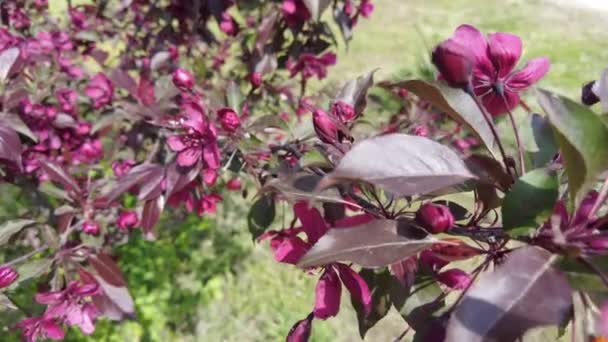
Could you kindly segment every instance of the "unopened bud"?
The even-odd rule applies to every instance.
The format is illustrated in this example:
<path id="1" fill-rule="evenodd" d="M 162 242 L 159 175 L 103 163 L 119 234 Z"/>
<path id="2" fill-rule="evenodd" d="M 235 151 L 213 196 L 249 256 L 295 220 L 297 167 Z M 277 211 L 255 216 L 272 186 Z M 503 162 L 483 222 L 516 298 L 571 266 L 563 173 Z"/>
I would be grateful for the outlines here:
<path id="1" fill-rule="evenodd" d="M 262 82 L 262 76 L 260 72 L 252 72 L 249 77 L 249 80 L 253 88 L 256 89 L 261 86 Z"/>
<path id="2" fill-rule="evenodd" d="M 323 111 L 318 109 L 313 112 L 313 123 L 314 129 L 316 133 L 320 140 L 331 145 L 337 141 L 337 125 L 331 117 L 327 113 Z"/>
<path id="3" fill-rule="evenodd" d="M 219 109 L 217 113 L 219 121 L 221 125 L 224 130 L 230 133 L 234 133 L 240 126 L 240 119 L 238 115 L 235 111 L 230 108 L 223 108 Z"/>
<path id="4" fill-rule="evenodd" d="M 416 221 L 431 233 L 435 234 L 442 233 L 454 225 L 454 217 L 447 206 L 430 203 L 427 203 L 420 208 L 416 214 Z"/>
<path id="5" fill-rule="evenodd" d="M 470 83 L 475 59 L 469 49 L 462 45 L 450 39 L 448 39 L 439 45 L 433 50 L 432 57 L 432 61 L 439 71 L 442 77 L 451 87 L 460 88 L 467 88 Z"/>
<path id="6" fill-rule="evenodd" d="M 10 286 L 19 276 L 19 274 L 12 267 L 8 266 L 3 266 L 5 267 L 0 267 L 0 289 L 3 288 Z"/>
<path id="7" fill-rule="evenodd" d="M 91 235 L 95 235 L 99 234 L 100 230 L 98 223 L 97 223 L 93 221 L 86 221 L 84 223 L 83 222 L 82 231 L 86 233 Z"/>
<path id="8" fill-rule="evenodd" d="M 192 74 L 186 70 L 182 68 L 178 68 L 173 72 L 172 81 L 176 87 L 182 90 L 191 90 L 194 85 L 194 78 Z"/>
<path id="9" fill-rule="evenodd" d="M 591 81 L 583 86 L 582 88 L 581 95 L 581 99 L 582 103 L 588 106 L 594 105 L 595 104 L 600 101 L 600 99 L 598 95 L 599 93 L 599 83 L 596 81 Z"/>

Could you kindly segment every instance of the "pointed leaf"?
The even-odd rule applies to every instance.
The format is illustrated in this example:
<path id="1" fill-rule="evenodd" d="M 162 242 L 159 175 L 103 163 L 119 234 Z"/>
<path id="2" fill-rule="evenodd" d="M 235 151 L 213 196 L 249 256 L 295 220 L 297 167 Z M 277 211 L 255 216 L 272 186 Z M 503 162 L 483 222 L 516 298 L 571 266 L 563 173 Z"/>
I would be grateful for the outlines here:
<path id="1" fill-rule="evenodd" d="M 398 86 L 406 89 L 417 95 L 421 99 L 431 103 L 440 110 L 444 112 L 457 122 L 464 125 L 483 142 L 490 152 L 496 156 L 498 146 L 489 126 L 485 120 L 483 114 L 476 105 L 473 99 L 467 94 L 463 90 L 452 88 L 438 81 L 429 82 L 418 80 L 412 80 L 395 84 Z"/>
<path id="2" fill-rule="evenodd" d="M 505 196 L 502 209 L 503 227 L 511 236 L 526 235 L 532 232 L 550 216 L 557 200 L 559 193 L 558 189 L 559 185 L 557 176 L 555 172 L 545 169 L 537 169 L 523 175 L 513 186 L 509 192 Z"/>
<path id="3" fill-rule="evenodd" d="M 10 73 L 11 69 L 17 60 L 20 54 L 20 49 L 16 47 L 13 47 L 0 52 L 0 83 L 2 83 L 6 80 Z"/>
<path id="4" fill-rule="evenodd" d="M 419 272 L 412 287 L 404 300 L 399 301 L 397 296 L 391 292 L 391 299 L 395 307 L 403 318 L 414 330 L 418 331 L 424 329 L 436 312 L 445 306 L 445 301 L 439 298 L 444 293 L 438 283 L 431 277 L 423 272 Z"/>
<path id="5" fill-rule="evenodd" d="M 153 180 L 158 180 L 158 176 L 163 173 L 163 167 L 157 164 L 140 164 L 140 165 L 133 167 L 127 174 L 120 178 L 110 192 L 104 196 L 107 202 L 112 202 L 124 193 L 136 186 L 142 185 Z"/>
<path id="6" fill-rule="evenodd" d="M 301 172 L 300 173 L 290 174 L 271 180 L 265 184 L 263 190 L 266 191 L 274 191 L 279 193 L 285 197 L 288 201 L 293 202 L 304 200 L 315 200 L 324 202 L 343 203 L 347 203 L 341 197 L 339 193 L 336 189 L 326 189 L 322 191 L 314 191 L 323 177 L 313 174 Z"/>
<path id="7" fill-rule="evenodd" d="M 573 101 L 544 90 L 538 90 L 538 101 L 546 113 L 553 128 L 554 134 L 562 156 L 568 176 L 570 194 L 577 204 L 591 188 L 601 173 L 608 169 L 608 129 L 597 115 L 589 109 Z"/>
<path id="8" fill-rule="evenodd" d="M 14 289 L 19 286 L 19 284 L 28 280 L 49 272 L 53 263 L 52 259 L 43 258 L 41 259 L 30 260 L 19 265 L 16 270 L 19 274 L 19 278 L 8 288 L 10 289 Z"/>
<path id="9" fill-rule="evenodd" d="M 79 193 L 83 192 L 78 184 L 68 173 L 62 166 L 58 164 L 53 161 L 46 159 L 39 159 L 40 165 L 44 172 L 48 175 L 50 179 L 59 183 L 64 186 L 66 190 L 71 190 Z"/>
<path id="10" fill-rule="evenodd" d="M 119 267 L 112 258 L 108 255 L 100 252 L 96 254 L 89 257 L 88 261 L 93 268 L 97 271 L 98 275 L 102 278 L 109 284 L 117 287 L 126 286 L 126 282 L 122 273 Z"/>
<path id="11" fill-rule="evenodd" d="M 446 341 L 514 341 L 529 329 L 545 325 L 555 325 L 561 323 L 568 314 L 572 304 L 571 289 L 565 277 L 553 269 L 552 264 L 558 257 L 539 247 L 525 247 L 512 252 L 504 263 L 493 272 L 485 274 L 469 289 L 452 315 L 448 324 Z"/>
<path id="12" fill-rule="evenodd" d="M 126 286 L 115 286 L 108 283 L 105 279 L 98 275 L 94 275 L 95 278 L 104 292 L 106 299 L 96 300 L 96 304 L 100 303 L 104 304 L 104 300 L 110 301 L 101 307 L 103 313 L 108 315 L 111 319 L 119 320 L 125 317 L 133 316 L 135 312 L 135 306 L 132 298 Z M 114 309 L 112 314 L 108 314 L 108 309 L 110 308 Z M 116 307 L 114 307 L 110 304 L 114 304 Z M 122 316 L 119 312 L 122 311 Z M 121 311 L 115 310 L 117 308 Z"/>
<path id="13" fill-rule="evenodd" d="M 440 144 L 424 137 L 401 134 L 390 134 L 365 140 L 357 144 L 348 152 L 344 156 L 335 170 L 323 180 L 323 185 L 330 185 L 341 179 L 360 180 L 379 186 L 396 195 L 408 195 L 425 194 L 461 183 L 475 177 L 467 168 L 465 164 L 455 152 Z"/>
<path id="14" fill-rule="evenodd" d="M 438 241 L 427 235 L 422 230 L 415 228 L 405 221 L 385 220 L 374 220 L 358 226 L 346 228 L 335 228 L 331 229 L 317 241 L 313 247 L 299 261 L 298 266 L 305 268 L 327 264 L 340 261 L 349 261 L 365 267 L 383 267 L 404 259 L 415 254 Z"/>
<path id="15" fill-rule="evenodd" d="M 27 137 L 33 141 L 38 143 L 38 138 L 36 134 L 32 132 L 29 128 L 21 119 L 18 115 L 7 113 L 3 113 L 2 120 L 7 122 L 7 125 L 12 128 L 17 132 Z"/>
<path id="16" fill-rule="evenodd" d="M 546 117 L 534 113 L 531 117 L 531 124 L 532 132 L 535 148 L 534 150 L 530 150 L 535 167 L 543 167 L 553 159 L 558 152 L 558 148 L 553 133 L 551 126 Z"/>
<path id="17" fill-rule="evenodd" d="M 144 232 L 147 239 L 152 240 L 154 239 L 153 227 L 154 227 L 160 218 L 161 215 L 164 208 L 165 202 L 164 196 L 160 196 L 158 197 L 147 201 L 144 206 L 142 214 L 141 226 Z"/>
<path id="18" fill-rule="evenodd" d="M 0 225 L 0 246 L 8 242 L 11 237 L 22 229 L 37 222 L 36 221 L 27 219 L 17 219 L 15 220 L 8 221 Z"/>
<path id="19" fill-rule="evenodd" d="M 5 160 L 14 163 L 21 171 L 22 165 L 21 159 L 22 145 L 18 135 L 8 122 L 3 119 L 0 122 L 0 160 Z"/>
<path id="20" fill-rule="evenodd" d="M 254 241 L 271 225 L 275 218 L 276 213 L 275 204 L 273 197 L 269 195 L 262 195 L 251 207 L 247 217 L 249 231 Z"/>

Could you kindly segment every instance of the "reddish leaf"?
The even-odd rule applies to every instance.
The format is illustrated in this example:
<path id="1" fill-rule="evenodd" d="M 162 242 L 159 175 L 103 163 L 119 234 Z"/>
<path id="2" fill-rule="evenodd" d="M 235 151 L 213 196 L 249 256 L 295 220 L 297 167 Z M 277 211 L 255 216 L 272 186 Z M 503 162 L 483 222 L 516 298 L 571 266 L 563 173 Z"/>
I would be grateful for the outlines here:
<path id="1" fill-rule="evenodd" d="M 147 185 L 143 193 L 146 198 L 154 190 L 156 186 L 160 184 L 159 175 L 164 174 L 164 168 L 157 164 L 140 164 L 129 171 L 129 173 L 120 178 L 112 190 L 104 196 L 107 202 L 112 202 L 124 193 L 130 190 L 135 186 L 140 186 L 147 183 L 152 183 Z M 156 183 L 150 182 L 154 180 L 158 181 Z"/>
<path id="2" fill-rule="evenodd" d="M 40 159 L 40 165 L 44 172 L 48 175 L 50 179 L 59 183 L 63 185 L 66 190 L 72 190 L 78 193 L 78 194 L 82 193 L 82 190 L 78 184 L 66 171 L 62 166 L 54 162 L 47 159 Z"/>
<path id="3" fill-rule="evenodd" d="M 93 267 L 97 272 L 101 278 L 102 278 L 109 284 L 117 287 L 126 286 L 126 282 L 122 273 L 119 267 L 109 255 L 100 252 L 96 254 L 89 257 L 88 261 Z"/>
<path id="4" fill-rule="evenodd" d="M 21 142 L 18 135 L 9 125 L 4 119 L 0 123 L 0 159 L 12 162 L 21 170 L 22 166 L 21 157 L 22 147 Z"/>
<path id="5" fill-rule="evenodd" d="M 164 196 L 160 195 L 158 198 L 149 200 L 145 203 L 142 214 L 141 226 L 148 239 L 153 239 L 154 237 L 152 230 L 155 224 L 157 223 L 164 208 L 165 202 Z"/>
<path id="6" fill-rule="evenodd" d="M 135 308 L 133 300 L 126 286 L 115 286 L 108 283 L 101 276 L 93 275 L 105 294 L 95 296 L 93 299 L 101 313 L 114 320 L 122 320 L 126 318 L 133 317 L 135 312 Z"/>

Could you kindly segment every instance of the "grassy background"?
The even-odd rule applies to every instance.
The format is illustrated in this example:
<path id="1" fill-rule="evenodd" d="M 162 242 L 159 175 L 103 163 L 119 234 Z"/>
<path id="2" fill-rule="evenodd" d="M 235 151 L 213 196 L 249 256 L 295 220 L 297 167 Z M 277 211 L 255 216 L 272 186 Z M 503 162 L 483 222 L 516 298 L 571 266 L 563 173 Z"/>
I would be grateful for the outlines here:
<path id="1" fill-rule="evenodd" d="M 86 338 L 72 331 L 69 340 L 125 341 L 282 341 L 292 323 L 304 317 L 312 308 L 316 276 L 305 274 L 291 266 L 274 263 L 266 245 L 254 246 L 246 232 L 243 204 L 236 202 L 224 202 L 217 217 L 203 221 L 186 217 L 182 223 L 165 221 L 158 229 L 162 233 L 158 242 L 150 244 L 137 239 L 120 251 L 123 266 L 136 300 L 139 321 L 117 325 L 101 322 L 94 336 Z M 339 52 L 339 63 L 330 73 L 330 78 L 316 84 L 318 88 L 337 84 L 379 66 L 378 79 L 395 78 L 417 72 L 427 61 L 429 47 L 449 36 L 456 26 L 463 23 L 474 24 L 484 31 L 507 31 L 520 35 L 524 42 L 524 60 L 536 56 L 548 56 L 552 62 L 551 72 L 540 84 L 576 98 L 583 82 L 596 78 L 607 60 L 608 22 L 601 20 L 602 13 L 560 7 L 540 0 L 375 0 L 376 9 L 371 19 L 361 20 L 348 50 L 342 48 Z M 314 322 L 313 341 L 358 341 L 356 318 L 348 300 L 344 300 L 339 317 L 323 322 Z M 405 328 L 398 314 L 392 314 L 369 332 L 366 341 L 387 341 L 398 335 Z M 51 0 L 51 5 L 61 7 L 62 0 Z"/>

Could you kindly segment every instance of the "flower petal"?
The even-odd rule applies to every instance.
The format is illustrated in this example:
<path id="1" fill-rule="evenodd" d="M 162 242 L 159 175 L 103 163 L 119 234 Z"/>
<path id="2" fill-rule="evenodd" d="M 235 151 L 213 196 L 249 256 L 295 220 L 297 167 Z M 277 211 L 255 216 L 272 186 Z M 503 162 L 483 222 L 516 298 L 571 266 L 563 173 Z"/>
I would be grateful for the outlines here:
<path id="1" fill-rule="evenodd" d="M 504 98 L 493 91 L 489 93 L 482 97 L 482 102 L 484 106 L 492 116 L 496 117 L 506 113 L 514 109 L 518 105 L 520 100 L 519 96 L 516 92 L 505 90 L 504 93 Z"/>
<path id="2" fill-rule="evenodd" d="M 296 264 L 302 257 L 307 251 L 309 247 L 303 240 L 298 237 L 293 237 L 291 238 L 286 238 L 279 244 L 274 253 L 275 259 L 276 261 L 285 263 Z"/>
<path id="3" fill-rule="evenodd" d="M 372 306 L 371 307 L 372 301 L 371 293 L 367 284 L 363 278 L 356 272 L 348 266 L 343 264 L 337 264 L 338 269 L 340 277 L 343 283 L 350 293 L 353 298 L 364 306 L 364 310 L 367 316 L 371 312 Z"/>
<path id="4" fill-rule="evenodd" d="M 513 70 L 521 56 L 522 50 L 522 41 L 518 36 L 507 33 L 496 33 L 488 35 L 489 52 L 490 57 L 498 73 L 498 78 L 504 78 Z"/>
<path id="5" fill-rule="evenodd" d="M 306 234 L 308 238 L 308 242 L 312 244 L 316 242 L 319 238 L 325 234 L 327 230 L 327 226 L 324 220 L 319 211 L 315 208 L 309 208 L 308 203 L 304 202 L 299 202 L 294 205 L 294 210 L 295 216 L 302 222 L 303 229 Z"/>
<path id="6" fill-rule="evenodd" d="M 463 290 L 467 288 L 472 280 L 469 274 L 460 269 L 455 268 L 439 273 L 437 276 L 437 280 L 450 288 L 459 290 Z"/>
<path id="7" fill-rule="evenodd" d="M 178 153 L 177 158 L 177 162 L 179 166 L 184 167 L 189 167 L 195 164 L 201 157 L 202 151 L 200 147 L 191 147 L 193 148 L 188 148 Z"/>
<path id="8" fill-rule="evenodd" d="M 465 24 L 458 27 L 455 32 L 452 39 L 456 42 L 468 48 L 473 54 L 476 58 L 478 62 L 483 62 L 488 60 L 487 50 L 488 46 L 486 39 L 482 33 L 476 28 L 471 25 Z"/>
<path id="9" fill-rule="evenodd" d="M 65 332 L 62 330 L 60 326 L 56 324 L 53 320 L 46 320 L 41 323 L 45 336 L 53 340 L 63 340 L 65 336 Z"/>
<path id="10" fill-rule="evenodd" d="M 208 144 L 203 147 L 203 158 L 209 168 L 214 169 L 218 169 L 220 165 L 220 155 L 219 150 L 217 146 L 217 144 L 213 143 L 212 144 Z"/>
<path id="11" fill-rule="evenodd" d="M 167 138 L 167 143 L 169 147 L 172 151 L 179 152 L 184 150 L 187 146 L 183 143 L 184 137 L 183 135 L 175 135 Z"/>
<path id="12" fill-rule="evenodd" d="M 313 316 L 312 312 L 308 317 L 295 323 L 290 330 L 286 339 L 286 342 L 307 342 L 309 339 L 312 327 Z"/>
<path id="13" fill-rule="evenodd" d="M 515 90 L 523 90 L 529 87 L 540 80 L 550 69 L 550 62 L 548 58 L 544 57 L 540 57 L 532 59 L 528 62 L 524 68 L 516 72 L 508 79 L 506 83 L 506 87 Z"/>
<path id="14" fill-rule="evenodd" d="M 324 320 L 337 314 L 339 310 L 341 293 L 341 284 L 337 274 L 333 268 L 334 267 L 327 267 L 325 271 L 317 283 L 315 291 L 315 301 L 314 314 L 315 318 Z"/>

